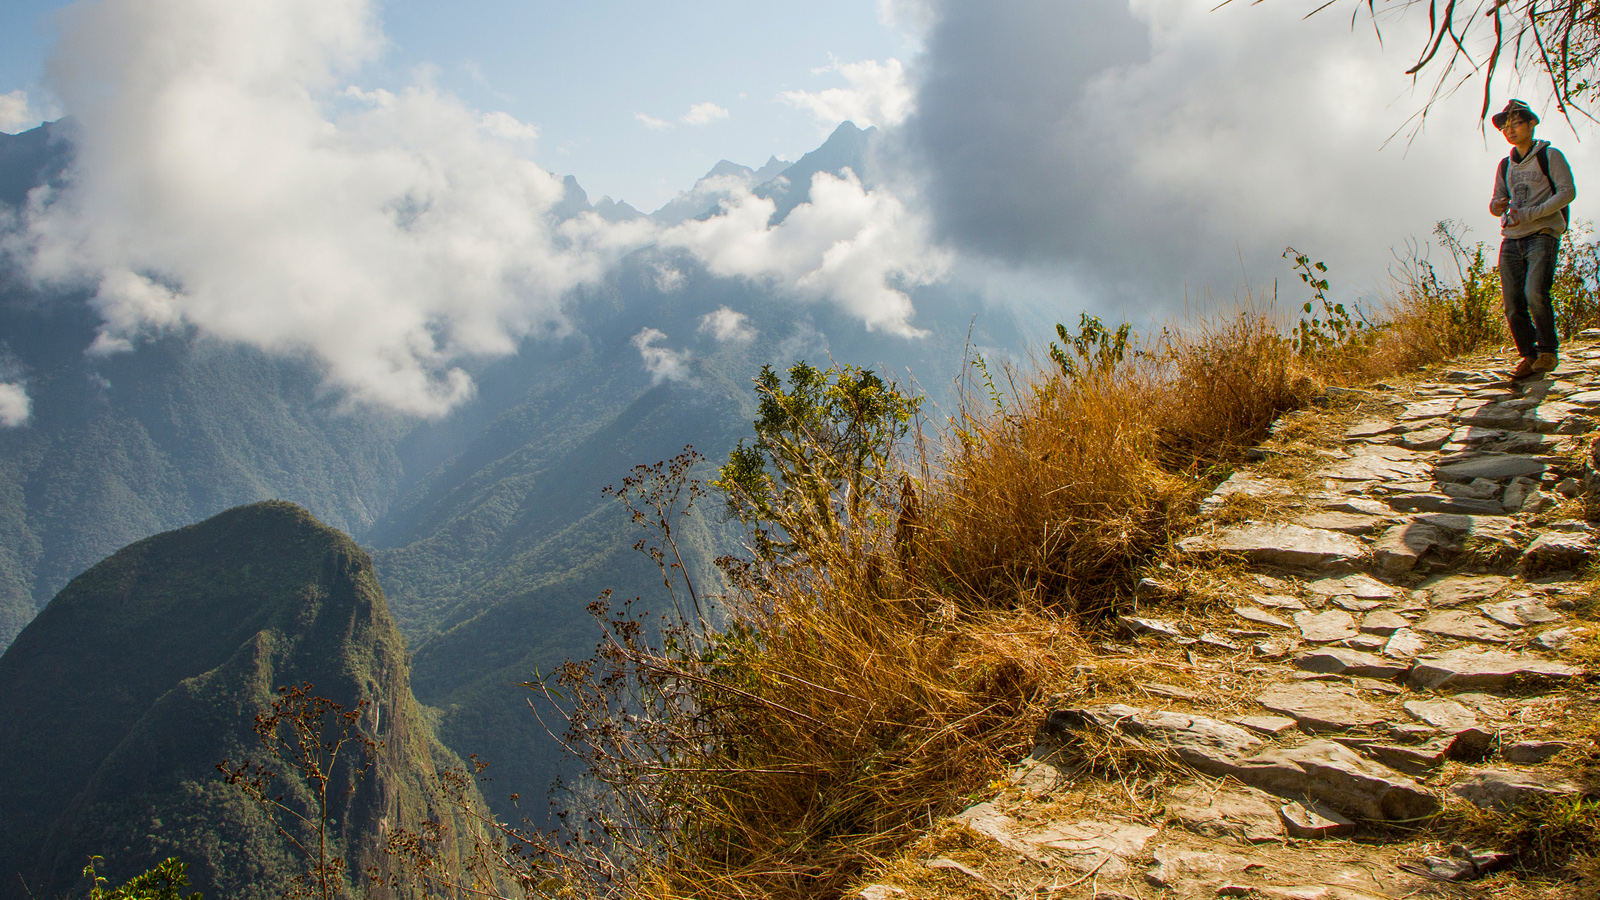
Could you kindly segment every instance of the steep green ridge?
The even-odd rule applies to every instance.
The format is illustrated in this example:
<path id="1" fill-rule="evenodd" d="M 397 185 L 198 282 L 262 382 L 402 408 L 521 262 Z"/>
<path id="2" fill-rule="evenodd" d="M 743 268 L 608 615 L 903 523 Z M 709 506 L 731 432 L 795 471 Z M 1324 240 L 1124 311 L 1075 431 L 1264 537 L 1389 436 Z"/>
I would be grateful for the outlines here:
<path id="1" fill-rule="evenodd" d="M 293 504 L 272 501 L 231 509 L 204 522 L 134 543 L 71 581 L 1 656 L 0 660 L 0 898 L 54 897 L 77 887 L 77 875 L 90 853 L 106 856 L 105 874 L 115 883 L 173 854 L 190 863 L 192 882 L 209 897 L 272 898 L 298 864 L 263 812 L 222 780 L 217 762 L 264 757 L 252 727 L 255 716 L 270 707 L 276 686 L 312 682 L 315 693 L 350 707 L 367 702 L 360 729 L 381 742 L 376 764 L 334 815 L 338 845 L 349 852 L 353 870 L 394 865 L 379 852 L 385 828 L 414 827 L 428 814 L 432 775 L 460 761 L 437 740 L 427 716 L 411 695 L 405 645 L 391 618 L 368 557 L 354 542 Z"/>

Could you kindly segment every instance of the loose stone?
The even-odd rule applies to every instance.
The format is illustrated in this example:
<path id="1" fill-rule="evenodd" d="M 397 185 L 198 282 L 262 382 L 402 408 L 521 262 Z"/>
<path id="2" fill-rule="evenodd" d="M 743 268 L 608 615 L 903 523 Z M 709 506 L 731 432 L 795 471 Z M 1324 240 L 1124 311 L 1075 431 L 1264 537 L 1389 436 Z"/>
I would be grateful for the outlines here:
<path id="1" fill-rule="evenodd" d="M 1415 719 L 1441 731 L 1453 733 L 1474 727 L 1479 723 L 1476 713 L 1456 701 L 1444 699 L 1406 701 L 1403 705 L 1404 710 Z"/>
<path id="2" fill-rule="evenodd" d="M 1277 716 L 1245 716 L 1231 719 L 1231 722 L 1269 736 L 1275 736 L 1295 727 L 1296 723 L 1292 718 Z"/>
<path id="3" fill-rule="evenodd" d="M 1191 555 L 1240 554 L 1256 564 L 1289 568 L 1314 568 L 1351 563 L 1363 557 L 1366 548 L 1356 539 L 1345 534 L 1286 523 L 1255 523 L 1225 529 L 1214 536 L 1195 536 L 1179 541 L 1179 551 Z"/>
<path id="4" fill-rule="evenodd" d="M 1561 616 L 1542 602 L 1531 598 L 1518 598 L 1497 603 L 1480 605 L 1479 608 L 1485 616 L 1508 627 L 1521 628 L 1531 625 L 1547 623 L 1559 620 Z"/>
<path id="5" fill-rule="evenodd" d="M 1387 609 L 1378 609 L 1367 613 L 1361 620 L 1360 629 L 1363 633 L 1378 635 L 1386 637 L 1401 629 L 1409 626 L 1410 622 L 1399 614 Z"/>
<path id="6" fill-rule="evenodd" d="M 1322 643 L 1338 641 L 1354 636 L 1358 633 L 1354 619 L 1348 612 L 1341 610 L 1329 610 L 1324 612 L 1302 612 L 1295 615 L 1294 620 L 1306 640 L 1315 643 Z"/>
<path id="7" fill-rule="evenodd" d="M 1346 836 L 1355 832 L 1355 824 L 1336 811 L 1325 805 L 1314 801 L 1306 803 L 1296 801 L 1280 806 L 1279 812 L 1285 829 L 1291 837 L 1306 839 L 1316 839 Z"/>
<path id="8" fill-rule="evenodd" d="M 1410 660 L 1427 648 L 1429 642 L 1418 633 L 1409 628 L 1401 628 L 1391 634 L 1382 651 L 1383 655 L 1398 660 Z"/>
<path id="9" fill-rule="evenodd" d="M 1567 742 L 1556 741 L 1522 741 L 1506 745 L 1502 748 L 1501 755 L 1507 762 L 1524 765 L 1534 765 L 1546 762 L 1570 746 Z"/>
<path id="10" fill-rule="evenodd" d="M 1570 626 L 1554 629 L 1544 632 L 1534 639 L 1533 643 L 1536 647 L 1550 651 L 1563 651 L 1575 646 L 1579 639 L 1586 633 L 1586 629 L 1579 627 Z"/>
<path id="11" fill-rule="evenodd" d="M 1483 499 L 1459 498 L 1439 493 L 1424 492 L 1422 493 L 1403 493 L 1390 495 L 1387 500 L 1391 508 L 1397 511 L 1408 512 L 1450 513 L 1468 515 L 1502 515 L 1505 509 L 1499 501 Z"/>
<path id="12" fill-rule="evenodd" d="M 1283 827 L 1277 815 L 1273 796 L 1249 787 L 1217 787 L 1201 784 L 1189 784 L 1176 787 L 1166 800 L 1166 810 L 1175 816 L 1189 830 L 1199 834 L 1220 837 L 1238 837 L 1254 843 L 1282 840 Z"/>
<path id="13" fill-rule="evenodd" d="M 1397 589 L 1364 574 L 1358 573 L 1338 578 L 1325 578 L 1314 581 L 1307 585 L 1307 589 L 1313 593 L 1325 596 L 1351 596 L 1363 599 L 1389 599 L 1397 595 Z"/>
<path id="14" fill-rule="evenodd" d="M 1254 623 L 1276 628 L 1288 628 L 1293 627 L 1291 623 L 1260 609 L 1246 606 L 1235 607 L 1234 612 L 1242 618 Z"/>
<path id="15" fill-rule="evenodd" d="M 1370 611 L 1383 605 L 1381 601 L 1360 599 L 1349 595 L 1339 595 L 1331 598 L 1331 602 L 1337 607 L 1353 613 Z"/>
<path id="16" fill-rule="evenodd" d="M 1294 665 L 1309 672 L 1339 674 L 1354 677 L 1363 677 L 1383 679 L 1399 677 L 1409 671 L 1409 666 L 1373 654 L 1350 649 L 1325 647 L 1303 652 L 1294 658 Z"/>
<path id="17" fill-rule="evenodd" d="M 1386 712 L 1362 699 L 1358 692 L 1347 686 L 1322 682 L 1306 682 L 1297 684 L 1276 686 L 1263 692 L 1257 699 L 1268 710 L 1294 718 L 1301 727 L 1317 732 L 1337 732 L 1376 726 L 1389 719 Z"/>
<path id="18" fill-rule="evenodd" d="M 1270 750 L 1242 760 L 1230 774 L 1246 783 L 1287 796 L 1308 797 L 1322 802 L 1346 815 L 1385 821 L 1417 820 L 1438 810 L 1438 799 L 1410 778 L 1363 757 L 1333 741 L 1315 740 L 1296 747 Z"/>
<path id="19" fill-rule="evenodd" d="M 1547 798 L 1573 796 L 1581 792 L 1581 787 L 1570 780 L 1547 773 L 1527 772 L 1504 769 L 1487 769 L 1474 773 L 1450 786 L 1448 793 L 1491 811 L 1506 812 L 1536 798 Z"/>
<path id="20" fill-rule="evenodd" d="M 1448 547 L 1449 543 L 1442 532 L 1433 526 L 1416 523 L 1394 526 L 1377 539 L 1372 548 L 1375 561 L 1384 572 L 1394 576 L 1412 570 L 1421 558 L 1436 547 Z"/>
<path id="21" fill-rule="evenodd" d="M 1558 570 L 1576 570 L 1581 568 L 1594 556 L 1595 544 L 1593 535 L 1582 533 L 1569 533 L 1547 532 L 1537 537 L 1524 553 L 1520 565 L 1524 574 L 1529 575 Z"/>
<path id="22" fill-rule="evenodd" d="M 1475 612 L 1458 610 L 1440 611 L 1416 623 L 1417 630 L 1453 638 L 1492 643 L 1505 643 L 1510 641 L 1513 635 L 1503 627 L 1482 617 Z"/>
<path id="23" fill-rule="evenodd" d="M 1478 478 L 1501 481 L 1520 476 L 1542 475 L 1546 468 L 1544 463 L 1524 456 L 1516 455 L 1492 455 L 1436 467 L 1434 471 L 1437 478 L 1444 481 L 1469 482 Z M 1520 422 L 1520 412 L 1514 417 Z"/>
<path id="24" fill-rule="evenodd" d="M 1449 607 L 1472 601 L 1491 598 L 1512 584 L 1514 579 L 1498 576 L 1463 575 L 1448 575 L 1434 578 L 1422 583 L 1420 589 L 1427 593 L 1436 607 Z"/>
<path id="25" fill-rule="evenodd" d="M 1451 439 L 1452 433 L 1450 429 L 1441 427 L 1434 427 L 1411 432 L 1401 435 L 1398 439 L 1398 444 L 1404 448 L 1420 451 L 1429 451 L 1438 449 Z"/>
<path id="26" fill-rule="evenodd" d="M 1581 676 L 1581 671 L 1571 665 L 1474 647 L 1466 647 L 1416 659 L 1407 681 L 1415 689 L 1499 690 L 1518 677 L 1565 680 Z"/>

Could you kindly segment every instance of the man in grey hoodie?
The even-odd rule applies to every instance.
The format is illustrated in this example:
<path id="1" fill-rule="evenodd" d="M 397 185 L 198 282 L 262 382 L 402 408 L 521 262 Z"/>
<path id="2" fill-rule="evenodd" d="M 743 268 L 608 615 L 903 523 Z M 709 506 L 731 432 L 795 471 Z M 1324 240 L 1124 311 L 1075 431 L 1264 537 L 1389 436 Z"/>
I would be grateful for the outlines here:
<path id="1" fill-rule="evenodd" d="M 1501 218 L 1502 239 L 1499 266 L 1505 316 L 1521 359 L 1511 373 L 1514 380 L 1544 373 L 1557 367 L 1557 338 L 1550 294 L 1553 281 L 1560 238 L 1569 225 L 1569 205 L 1576 196 L 1572 173 L 1563 155 L 1546 141 L 1535 141 L 1533 131 L 1540 120 L 1523 101 L 1513 99 L 1491 119 L 1512 147 L 1509 156 L 1498 165 L 1490 211 Z"/>

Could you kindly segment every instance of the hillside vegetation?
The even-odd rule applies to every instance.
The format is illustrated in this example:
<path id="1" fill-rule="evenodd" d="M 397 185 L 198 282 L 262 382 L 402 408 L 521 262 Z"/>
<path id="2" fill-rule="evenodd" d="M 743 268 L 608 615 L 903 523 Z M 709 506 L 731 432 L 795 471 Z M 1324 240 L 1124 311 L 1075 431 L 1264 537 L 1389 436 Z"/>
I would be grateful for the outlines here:
<path id="1" fill-rule="evenodd" d="M 390 617 L 367 555 L 347 537 L 286 502 L 266 502 L 233 509 L 193 526 L 146 539 L 123 549 L 73 580 L 18 637 L 0 661 L 0 822 L 0 898 L 58 897 L 87 887 L 79 873 L 92 854 L 105 857 L 99 874 L 119 883 L 175 855 L 188 865 L 191 882 L 208 897 L 276 898 L 315 862 L 293 846 L 318 847 L 314 783 L 265 751 L 257 735 L 258 717 L 299 710 L 273 704 L 294 685 L 349 711 L 354 732 L 371 742 L 370 767 L 363 776 L 358 748 L 323 770 L 329 779 L 328 847 L 357 879 L 371 867 L 382 877 L 409 873 L 384 852 L 386 833 L 420 830 L 435 814 L 437 773 L 462 765 L 439 741 L 410 691 L 405 646 Z M 266 764 L 277 777 L 269 789 L 294 815 L 273 815 L 217 771 L 222 762 Z M 417 887 L 403 884 L 368 893 L 374 896 L 415 896 Z M 318 714 L 313 739 L 329 739 L 334 718 Z M 455 853 L 447 820 L 442 852 Z M 462 795 L 465 810 L 475 809 L 476 797 Z"/>

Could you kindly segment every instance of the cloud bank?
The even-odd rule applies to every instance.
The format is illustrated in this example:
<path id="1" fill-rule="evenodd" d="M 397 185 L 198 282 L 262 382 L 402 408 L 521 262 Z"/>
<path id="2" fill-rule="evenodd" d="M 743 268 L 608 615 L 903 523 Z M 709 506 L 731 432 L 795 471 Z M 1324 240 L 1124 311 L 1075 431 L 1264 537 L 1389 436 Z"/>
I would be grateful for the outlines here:
<path id="1" fill-rule="evenodd" d="M 849 87 L 827 89 L 819 92 L 787 91 L 780 94 L 780 99 L 812 113 L 823 127 L 830 131 L 842 121 L 852 121 L 859 127 L 891 127 L 903 123 L 912 110 L 914 95 L 906 80 L 904 67 L 898 59 L 891 58 L 885 63 L 869 60 L 852 63 L 835 62 L 824 68 L 815 70 L 814 75 L 837 70 L 849 83 Z"/>
<path id="2" fill-rule="evenodd" d="M 741 188 L 723 215 L 666 230 L 646 219 L 612 224 L 591 213 L 558 222 L 552 208 L 564 197 L 561 180 L 520 155 L 538 138 L 537 128 L 504 113 L 476 111 L 432 84 L 425 69 L 403 90 L 369 90 L 350 84 L 385 44 L 370 0 L 101 0 L 68 8 L 49 70 L 50 87 L 76 119 L 76 160 L 64 188 L 37 190 L 3 246 L 42 285 L 88 287 L 102 323 L 93 353 L 128 351 L 146 336 L 177 327 L 313 360 L 348 398 L 422 416 L 439 416 L 473 395 L 466 361 L 515 352 L 524 337 L 565 333 L 576 288 L 597 282 L 618 257 L 656 241 L 689 250 L 716 272 L 765 280 L 801 299 L 836 302 L 872 328 L 912 335 L 910 300 L 894 283 L 914 283 L 932 271 L 917 256 L 909 215 L 888 193 L 865 191 L 856 180 L 819 179 L 811 203 L 772 227 L 770 205 Z M 676 377 L 683 363 L 645 336 L 637 346 L 658 379 Z M 680 121 L 700 125 L 729 115 L 720 105 L 693 106 Z"/>
<path id="3" fill-rule="evenodd" d="M 43 121 L 43 114 L 32 107 L 27 93 L 19 89 L 0 95 L 0 132 L 13 134 L 36 127 Z"/>
<path id="4" fill-rule="evenodd" d="M 31 400 L 27 393 L 24 385 L 19 383 L 0 383 L 0 427 L 16 427 L 27 423 L 31 413 Z"/>
<path id="5" fill-rule="evenodd" d="M 650 373 L 653 385 L 666 381 L 684 382 L 690 378 L 689 365 L 692 355 L 688 350 L 676 351 L 663 347 L 654 346 L 657 342 L 667 340 L 667 335 L 658 329 L 646 327 L 633 336 L 631 342 L 639 352 L 646 371 Z"/>
<path id="6" fill-rule="evenodd" d="M 929 0 L 925 50 L 914 66 L 915 110 L 898 134 L 901 173 L 917 182 L 936 236 L 964 255 L 1005 267 L 1054 268 L 1077 280 L 1097 303 L 1135 316 L 1152 307 L 1178 308 L 1186 292 L 1210 286 L 1226 296 L 1245 273 L 1258 284 L 1289 272 L 1278 254 L 1291 243 L 1332 264 L 1336 289 L 1383 284 L 1393 249 L 1410 236 L 1427 237 L 1435 220 L 1454 217 L 1475 225 L 1474 237 L 1493 241 L 1495 224 L 1485 211 L 1494 162 L 1505 153 L 1503 140 L 1476 127 L 1477 94 L 1469 88 L 1436 107 L 1422 136 L 1383 145 L 1422 103 L 1403 74 L 1425 16 L 1385 22 L 1385 51 L 1362 22 L 1352 34 L 1349 16 L 1326 13 L 1302 19 L 1306 10 L 1287 3 L 1217 5 L 1209 0 Z"/>

